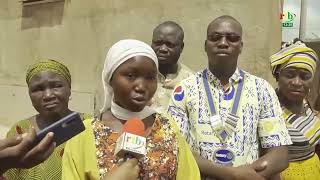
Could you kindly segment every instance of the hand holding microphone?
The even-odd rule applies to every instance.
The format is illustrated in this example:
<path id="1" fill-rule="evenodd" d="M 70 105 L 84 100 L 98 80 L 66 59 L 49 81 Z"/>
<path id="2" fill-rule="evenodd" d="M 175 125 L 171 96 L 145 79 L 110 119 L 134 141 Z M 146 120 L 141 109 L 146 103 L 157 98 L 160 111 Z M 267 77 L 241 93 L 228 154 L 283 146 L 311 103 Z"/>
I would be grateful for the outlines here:
<path id="1" fill-rule="evenodd" d="M 104 180 L 137 180 L 139 176 L 139 171 L 140 171 L 137 159 L 133 158 L 134 159 L 130 159 L 122 164 L 117 168 L 109 172 L 105 175 Z"/>
<path id="2" fill-rule="evenodd" d="M 136 180 L 139 176 L 139 171 L 140 171 L 137 158 L 138 159 L 145 156 L 146 152 L 146 139 L 144 136 L 145 132 L 144 131 L 144 123 L 140 120 L 136 118 L 132 118 L 125 123 L 123 127 L 123 132 L 116 142 L 115 155 L 119 157 L 124 159 L 124 163 L 117 168 L 107 173 L 104 179 L 126 180 Z"/>
<path id="3" fill-rule="evenodd" d="M 144 136 L 145 132 L 144 131 L 144 123 L 140 120 L 136 118 L 132 118 L 125 123 L 123 127 L 123 132 L 116 142 L 115 155 L 119 157 L 123 157 L 125 161 L 131 158 L 135 158 L 138 159 L 145 156 L 146 152 L 146 139 Z"/>

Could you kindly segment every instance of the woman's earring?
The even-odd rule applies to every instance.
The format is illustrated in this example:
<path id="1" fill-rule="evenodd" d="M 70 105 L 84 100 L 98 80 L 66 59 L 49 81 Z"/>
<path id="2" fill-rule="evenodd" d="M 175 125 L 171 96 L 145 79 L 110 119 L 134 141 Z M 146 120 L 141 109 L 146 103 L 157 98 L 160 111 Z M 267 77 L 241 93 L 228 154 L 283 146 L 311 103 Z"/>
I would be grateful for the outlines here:
<path id="1" fill-rule="evenodd" d="M 73 97 L 69 96 L 69 100 L 72 100 L 72 98 Z"/>

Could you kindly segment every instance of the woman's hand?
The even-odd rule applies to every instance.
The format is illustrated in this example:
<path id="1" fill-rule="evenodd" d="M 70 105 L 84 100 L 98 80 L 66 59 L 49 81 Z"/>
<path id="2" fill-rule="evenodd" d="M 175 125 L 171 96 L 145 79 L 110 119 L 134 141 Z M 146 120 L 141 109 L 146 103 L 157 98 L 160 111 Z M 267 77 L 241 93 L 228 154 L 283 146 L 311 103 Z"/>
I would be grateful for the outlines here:
<path id="1" fill-rule="evenodd" d="M 105 175 L 104 180 L 137 180 L 139 176 L 139 172 L 140 170 L 137 159 L 134 158 L 127 161 L 122 164 L 117 168 L 109 172 Z"/>

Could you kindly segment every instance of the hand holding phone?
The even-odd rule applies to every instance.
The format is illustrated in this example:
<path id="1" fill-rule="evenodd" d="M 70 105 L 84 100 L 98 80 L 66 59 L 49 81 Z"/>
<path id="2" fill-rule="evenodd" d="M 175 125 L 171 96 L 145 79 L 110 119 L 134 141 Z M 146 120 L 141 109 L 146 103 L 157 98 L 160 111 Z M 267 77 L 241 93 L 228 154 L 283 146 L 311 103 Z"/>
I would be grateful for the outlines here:
<path id="1" fill-rule="evenodd" d="M 36 134 L 35 129 L 31 128 L 28 133 L 14 137 L 0 140 L 0 175 L 10 168 L 30 168 L 39 164 L 47 159 L 53 152 L 55 147 L 55 143 L 53 143 L 53 139 L 54 135 L 53 133 L 49 133 L 39 143 L 34 146 L 34 142 L 36 139 Z"/>
<path id="2" fill-rule="evenodd" d="M 45 137 L 47 133 L 52 132 L 54 133 L 54 137 L 53 140 L 56 144 L 56 147 L 60 145 L 73 137 L 78 134 L 85 130 L 85 127 L 82 120 L 78 112 L 72 112 L 72 113 L 66 116 L 47 127 L 41 130 L 41 131 L 37 133 L 37 143 L 38 143 Z"/>

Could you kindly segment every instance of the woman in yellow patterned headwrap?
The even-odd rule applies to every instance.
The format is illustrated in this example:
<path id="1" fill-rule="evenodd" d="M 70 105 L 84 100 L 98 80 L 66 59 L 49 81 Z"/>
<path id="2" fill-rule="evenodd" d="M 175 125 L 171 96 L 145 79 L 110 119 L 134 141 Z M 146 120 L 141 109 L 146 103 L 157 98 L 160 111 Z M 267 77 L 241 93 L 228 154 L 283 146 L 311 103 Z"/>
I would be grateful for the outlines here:
<path id="1" fill-rule="evenodd" d="M 316 112 L 314 112 L 306 101 L 306 97 L 309 93 L 310 89 L 316 69 L 316 65 L 318 58 L 315 52 L 311 49 L 305 46 L 300 40 L 284 48 L 275 54 L 271 56 L 271 66 L 272 72 L 278 83 L 278 88 L 277 93 L 283 109 L 283 113 L 293 144 L 288 147 L 289 151 L 289 167 L 284 171 L 281 174 L 282 179 L 289 180 L 320 179 L 320 164 L 319 159 L 315 151 L 315 146 L 320 142 L 320 120 Z"/>
<path id="2" fill-rule="evenodd" d="M 11 128 L 7 134 L 7 137 L 12 137 L 18 134 L 26 133 L 33 126 L 37 132 L 42 129 L 53 123 L 72 112 L 68 107 L 69 99 L 71 92 L 71 76 L 67 67 L 58 61 L 52 60 L 44 60 L 29 67 L 26 76 L 26 82 L 28 86 L 30 98 L 34 108 L 40 113 L 24 120 L 19 121 Z M 4 175 L 7 179 L 12 180 L 16 179 L 23 180 L 41 180 L 45 179 L 50 180 L 57 180 L 61 179 L 61 166 L 62 156 L 64 152 L 64 143 L 63 145 L 58 146 L 47 160 L 40 164 L 30 169 L 9 169 Z"/>

